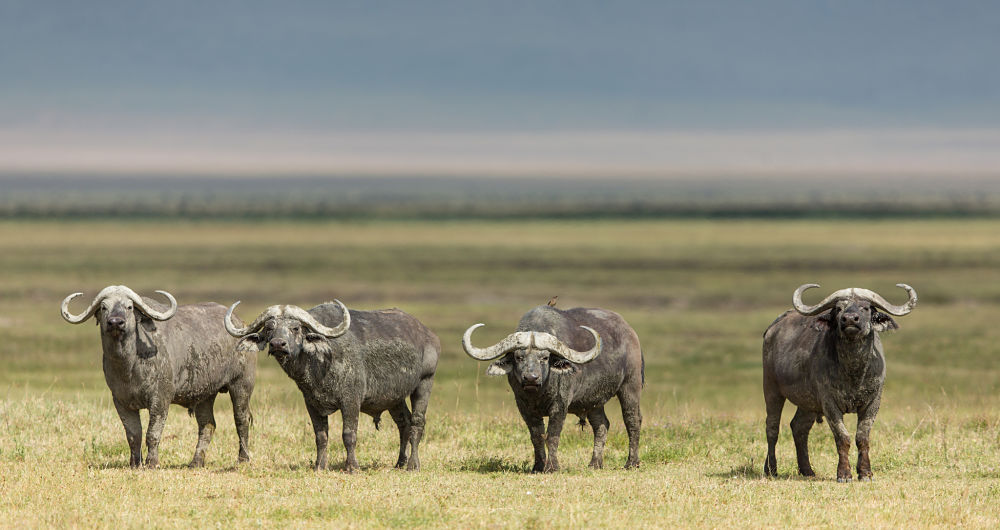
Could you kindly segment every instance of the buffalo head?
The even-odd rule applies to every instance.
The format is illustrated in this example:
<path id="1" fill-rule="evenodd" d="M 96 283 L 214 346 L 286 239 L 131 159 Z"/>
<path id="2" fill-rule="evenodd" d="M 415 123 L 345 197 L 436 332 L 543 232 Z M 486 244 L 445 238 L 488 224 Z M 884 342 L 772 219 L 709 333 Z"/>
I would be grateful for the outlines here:
<path id="1" fill-rule="evenodd" d="M 106 287 L 95 297 L 88 308 L 76 316 L 69 312 L 69 303 L 84 293 L 75 293 L 66 297 L 61 304 L 61 315 L 69 323 L 80 324 L 93 315 L 103 334 L 120 339 L 136 329 L 138 323 L 152 319 L 162 321 L 171 318 L 178 308 L 175 298 L 169 293 L 164 291 L 155 291 L 168 299 L 170 306 L 166 311 L 158 311 L 149 306 L 139 295 L 127 287 L 121 285 Z"/>
<path id="2" fill-rule="evenodd" d="M 601 338 L 595 330 L 586 326 L 581 326 L 594 336 L 594 346 L 588 351 L 577 351 L 570 348 L 556 337 L 546 332 L 522 331 L 512 333 L 495 345 L 482 349 L 474 347 L 471 342 L 472 331 L 485 324 L 479 323 L 468 328 L 463 337 L 463 346 L 466 353 L 477 360 L 491 360 L 503 357 L 491 364 L 487 370 L 487 375 L 498 376 L 512 374 L 524 390 L 536 391 L 547 383 L 550 372 L 561 373 L 570 373 L 576 370 L 575 365 L 591 361 L 600 354 L 602 345 Z"/>
<path id="3" fill-rule="evenodd" d="M 819 325 L 828 326 L 840 336 L 850 340 L 854 340 L 866 337 L 873 332 L 898 329 L 897 323 L 888 315 L 903 316 L 911 312 L 917 302 L 917 295 L 913 288 L 905 284 L 896 284 L 908 292 L 909 300 L 904 304 L 899 306 L 890 303 L 878 294 L 867 289 L 855 288 L 842 289 L 833 293 L 816 305 L 807 306 L 802 302 L 801 295 L 805 290 L 820 286 L 816 284 L 806 284 L 799 287 L 793 295 L 793 306 L 800 314 L 808 316 L 818 315 L 828 310 L 830 312 L 820 315 Z"/>
<path id="4" fill-rule="evenodd" d="M 261 350 L 268 346 L 268 353 L 276 358 L 282 364 L 287 360 L 294 359 L 303 354 L 315 354 L 330 350 L 328 341 L 346 333 L 351 323 L 349 311 L 339 300 L 335 300 L 343 312 L 344 320 L 337 327 L 328 327 L 320 323 L 307 311 L 295 305 L 276 305 L 268 308 L 246 327 L 240 329 L 233 324 L 232 315 L 239 301 L 233 304 L 228 310 L 224 321 L 226 329 L 232 336 L 242 339 L 239 347 Z"/>

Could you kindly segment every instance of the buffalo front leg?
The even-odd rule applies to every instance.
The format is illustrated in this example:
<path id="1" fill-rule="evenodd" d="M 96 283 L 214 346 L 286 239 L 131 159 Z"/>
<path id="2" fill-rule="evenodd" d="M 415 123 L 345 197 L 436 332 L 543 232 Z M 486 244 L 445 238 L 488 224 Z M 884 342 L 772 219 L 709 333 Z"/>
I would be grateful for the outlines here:
<path id="1" fill-rule="evenodd" d="M 343 426 L 342 435 L 342 439 L 345 449 L 346 455 L 344 472 L 351 473 L 360 469 L 356 456 L 357 431 L 360 413 L 360 405 L 341 409 Z"/>
<path id="2" fill-rule="evenodd" d="M 199 403 L 194 406 L 194 413 L 197 421 L 199 434 L 198 440 L 193 458 L 188 467 L 203 467 L 205 462 L 206 453 L 209 446 L 216 427 L 214 415 L 214 407 L 215 395 Z"/>
<path id="3" fill-rule="evenodd" d="M 548 454 L 543 472 L 555 472 L 559 470 L 558 453 L 558 449 L 560 438 L 566 415 L 564 408 L 550 413 L 545 442 L 546 447 Z"/>
<path id="4" fill-rule="evenodd" d="M 168 412 L 169 403 L 165 403 L 161 400 L 157 400 L 149 407 L 149 423 L 146 435 L 147 454 L 146 461 L 146 466 L 150 468 L 155 468 L 159 466 L 158 449 Z"/>
<path id="5" fill-rule="evenodd" d="M 605 413 L 603 406 L 591 410 L 586 417 L 592 426 L 594 437 L 594 444 L 592 458 L 589 467 L 595 469 L 599 469 L 603 468 L 603 456 L 608 430 L 610 423 Z"/>
<path id="6" fill-rule="evenodd" d="M 419 447 L 426 424 L 426 412 L 429 402 L 430 395 L 433 384 L 433 376 L 428 376 L 421 381 L 410 397 L 412 409 L 412 422 L 410 436 L 410 441 L 411 451 L 409 461 L 407 465 L 407 470 L 419 470 L 420 465 L 419 454 Z"/>
<path id="7" fill-rule="evenodd" d="M 766 415 L 765 426 L 768 448 L 766 460 L 764 466 L 764 472 L 765 476 L 777 476 L 776 450 L 776 446 L 780 430 L 780 424 L 781 414 L 786 400 L 785 397 L 778 393 L 770 390 L 765 380 L 765 395 Z"/>
<path id="8" fill-rule="evenodd" d="M 545 428 L 544 417 L 536 414 L 530 410 L 518 400 L 515 400 L 519 411 L 529 431 L 530 439 L 533 447 L 534 457 L 534 461 L 532 469 L 532 473 L 537 473 L 542 472 L 545 468 L 546 461 L 545 438 Z"/>
<path id="9" fill-rule="evenodd" d="M 327 469 L 328 461 L 328 417 L 307 403 L 306 407 L 311 419 L 315 435 L 316 449 L 316 459 L 314 465 L 315 470 L 323 470 Z"/>
<path id="10" fill-rule="evenodd" d="M 843 420 L 843 416 L 839 409 L 832 406 L 824 406 L 824 414 L 827 418 L 835 441 L 838 453 L 837 482 L 849 482 L 853 479 L 849 464 L 849 453 L 851 445 L 850 437 Z"/>
<path id="11" fill-rule="evenodd" d="M 412 416 L 410 411 L 406 405 L 405 400 L 398 404 L 389 410 L 390 414 L 398 429 L 400 447 L 397 461 L 394 467 L 400 470 L 407 465 L 407 454 L 406 449 L 410 439 Z"/>
<path id="12" fill-rule="evenodd" d="M 806 411 L 802 408 L 798 408 L 790 423 L 790 427 L 793 434 L 799 471 L 802 476 L 816 476 L 810 465 L 808 451 L 808 436 L 811 429 L 817 418 L 817 413 Z"/>
<path id="13" fill-rule="evenodd" d="M 133 468 L 139 467 L 141 463 L 142 428 L 139 411 L 130 409 L 123 404 L 118 399 L 114 399 L 114 404 L 118 414 L 126 432 L 126 436 L 130 451 L 130 456 L 129 465 Z"/>
<path id="14" fill-rule="evenodd" d="M 876 400 L 859 413 L 856 435 L 856 442 L 858 450 L 857 472 L 859 481 L 871 481 L 873 476 L 869 456 L 869 435 L 880 405 L 880 398 Z"/>

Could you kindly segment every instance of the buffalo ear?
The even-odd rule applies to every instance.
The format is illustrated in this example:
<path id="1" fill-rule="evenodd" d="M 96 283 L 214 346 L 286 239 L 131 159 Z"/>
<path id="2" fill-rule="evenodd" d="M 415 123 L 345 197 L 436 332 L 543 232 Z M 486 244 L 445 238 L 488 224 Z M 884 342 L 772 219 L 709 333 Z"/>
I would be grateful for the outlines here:
<path id="1" fill-rule="evenodd" d="M 821 314 L 816 317 L 812 324 L 812 328 L 817 331 L 828 331 L 831 327 L 832 311 L 828 311 Z"/>
<path id="2" fill-rule="evenodd" d="M 490 376 L 501 376 L 509 374 L 513 368 L 513 359 L 509 353 L 502 358 L 490 364 L 485 373 Z"/>
<path id="3" fill-rule="evenodd" d="M 561 357 L 553 355 L 550 364 L 550 370 L 555 373 L 564 374 L 571 374 L 577 371 L 577 366 L 573 363 Z"/>
<path id="4" fill-rule="evenodd" d="M 235 348 L 235 351 L 242 354 L 255 353 L 263 349 L 264 345 L 260 337 L 257 333 L 254 333 L 241 338 L 238 342 Z"/>
<path id="5" fill-rule="evenodd" d="M 876 332 L 880 332 L 899 329 L 899 326 L 895 320 L 889 315 L 873 310 L 872 313 L 872 320 L 873 330 Z"/>
<path id="6" fill-rule="evenodd" d="M 154 334 L 157 330 L 155 321 L 147 317 L 140 312 L 135 312 L 137 324 L 136 327 L 137 331 L 136 338 L 136 351 L 138 358 L 147 359 L 156 355 L 158 351 Z"/>

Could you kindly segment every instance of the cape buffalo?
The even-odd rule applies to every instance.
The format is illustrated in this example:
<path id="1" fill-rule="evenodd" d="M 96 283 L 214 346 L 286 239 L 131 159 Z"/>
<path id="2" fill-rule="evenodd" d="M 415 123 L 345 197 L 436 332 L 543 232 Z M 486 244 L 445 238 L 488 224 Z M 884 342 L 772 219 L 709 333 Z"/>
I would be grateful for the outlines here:
<path id="1" fill-rule="evenodd" d="M 534 449 L 534 472 L 551 472 L 559 469 L 557 452 L 560 434 L 568 412 L 590 421 L 594 434 L 594 447 L 590 467 L 603 468 L 603 453 L 609 421 L 603 408 L 613 395 L 618 397 L 629 438 L 629 455 L 624 468 L 639 467 L 638 447 L 641 423 L 640 396 L 643 384 L 644 361 L 636 333 L 618 313 L 601 309 L 578 308 L 562 310 L 546 305 L 533 308 L 522 317 L 516 331 L 493 346 L 481 349 L 473 346 L 471 340 L 472 331 L 485 324 L 475 324 L 464 333 L 463 346 L 467 354 L 478 360 L 500 359 L 489 366 L 486 373 L 492 376 L 506 375 L 518 408 L 528 428 Z M 544 422 L 546 415 L 549 419 L 547 431 Z"/>
<path id="2" fill-rule="evenodd" d="M 229 334 L 242 339 L 241 344 L 254 351 L 267 347 L 282 368 L 301 390 L 314 428 L 317 451 L 315 469 L 327 468 L 328 416 L 338 410 L 342 412 L 343 426 L 342 437 L 346 452 L 345 472 L 359 469 L 355 453 L 357 427 L 360 412 L 372 415 L 378 428 L 381 413 L 388 410 L 399 430 L 400 448 L 396 468 L 419 469 L 418 447 L 424 430 L 426 412 L 440 350 L 440 339 L 415 318 L 397 309 L 370 311 L 348 310 L 339 300 L 317 306 L 307 311 L 293 305 L 270 306 L 245 328 L 237 328 L 226 318 L 224 322 Z M 230 316 L 240 301 L 228 308 Z M 408 396 L 412 407 L 412 414 L 405 401 Z M 412 450 L 408 459 L 406 452 L 407 443 Z"/>
<path id="3" fill-rule="evenodd" d="M 256 356 L 234 351 L 236 341 L 227 335 L 219 320 L 225 316 L 226 307 L 212 303 L 178 306 L 173 296 L 164 291 L 155 291 L 168 299 L 170 307 L 164 310 L 153 300 L 141 297 L 126 286 L 109 286 L 101 291 L 84 312 L 74 316 L 68 311 L 69 302 L 84 293 L 74 293 L 63 300 L 60 312 L 66 321 L 79 325 L 93 315 L 100 329 L 103 349 L 103 369 L 114 403 L 125 429 L 130 451 L 130 466 L 140 466 L 142 429 L 138 410 L 149 409 L 149 419 L 146 437 L 147 450 L 146 467 L 158 466 L 158 447 L 170 403 L 187 407 L 197 420 L 199 435 L 191 467 L 203 466 L 206 452 L 215 429 L 213 407 L 217 394 L 228 392 L 233 402 L 234 417 L 239 439 L 239 462 L 249 461 L 248 430 L 252 419 L 249 403 L 254 386 Z"/>
<path id="4" fill-rule="evenodd" d="M 819 286 L 815 284 L 804 284 L 793 293 L 794 311 L 790 310 L 778 317 L 765 331 L 763 345 L 763 388 L 767 412 L 766 425 L 768 452 L 764 469 L 765 475 L 774 476 L 777 470 L 775 451 L 781 414 L 786 398 L 798 407 L 790 425 L 793 434 L 800 475 L 815 476 L 808 459 L 808 434 L 813 424 L 827 418 L 836 443 L 839 457 L 837 472 L 838 483 L 852 480 L 848 457 L 850 438 L 843 420 L 844 413 L 856 413 L 858 417 L 856 440 L 858 450 L 857 471 L 859 480 L 871 480 L 872 474 L 869 457 L 869 434 L 879 408 L 885 374 L 885 362 L 878 332 L 898 329 L 897 323 L 888 315 L 901 316 L 908 314 L 917 304 L 916 290 L 905 284 L 896 284 L 908 292 L 909 300 L 903 305 L 893 305 L 871 290 L 856 288 L 838 290 L 814 306 L 805 306 L 800 297 L 805 290 Z"/>

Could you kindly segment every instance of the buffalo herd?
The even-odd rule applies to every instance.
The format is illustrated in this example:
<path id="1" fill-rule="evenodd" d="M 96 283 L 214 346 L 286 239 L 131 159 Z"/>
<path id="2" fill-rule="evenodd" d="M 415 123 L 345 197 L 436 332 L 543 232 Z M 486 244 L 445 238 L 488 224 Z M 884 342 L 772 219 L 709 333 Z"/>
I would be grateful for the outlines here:
<path id="1" fill-rule="evenodd" d="M 157 467 L 159 444 L 170 403 L 186 407 L 198 423 L 198 439 L 190 466 L 202 467 L 215 428 L 214 403 L 218 394 L 229 393 L 239 440 L 238 462 L 249 461 L 250 398 L 254 388 L 257 352 L 265 349 L 300 389 L 314 430 L 316 446 L 315 469 L 327 468 L 329 415 L 341 411 L 346 472 L 359 469 L 355 451 L 360 413 L 371 415 L 377 428 L 386 410 L 399 430 L 400 443 L 396 468 L 419 469 L 418 449 L 425 428 L 427 408 L 441 350 L 440 338 L 414 317 L 397 309 L 366 311 L 349 309 L 337 300 L 306 309 L 293 305 L 272 305 L 246 325 L 234 313 L 239 301 L 228 308 L 213 302 L 179 306 L 171 294 L 159 290 L 166 304 L 119 285 L 103 288 L 83 312 L 73 315 L 68 304 L 83 293 L 75 293 L 62 300 L 61 315 L 75 325 L 93 317 L 100 330 L 105 378 L 126 433 L 132 468 L 142 465 L 140 409 L 150 411 L 146 434 L 146 467 Z M 892 316 L 906 316 L 918 302 L 914 288 L 898 284 L 909 296 L 904 305 L 894 305 L 875 292 L 860 288 L 839 289 L 812 307 L 802 302 L 802 292 L 819 285 L 806 283 L 794 291 L 791 309 L 779 316 L 764 332 L 762 357 L 767 446 L 764 474 L 772 477 L 777 471 L 775 451 L 782 409 L 787 399 L 798 407 L 790 424 L 800 474 L 814 476 L 808 457 L 808 435 L 813 424 L 827 419 L 838 451 L 837 481 L 853 480 L 848 458 L 851 442 L 843 417 L 848 412 L 858 416 L 856 473 L 859 480 L 872 480 L 868 437 L 879 408 L 885 376 L 885 362 L 879 332 L 899 328 Z M 559 470 L 558 446 L 567 413 L 592 426 L 595 443 L 589 467 L 601 469 L 609 424 L 604 405 L 614 396 L 618 399 L 630 444 L 625 469 L 639 468 L 640 398 L 644 383 L 644 359 L 637 334 L 620 314 L 600 308 L 555 309 L 553 301 L 525 312 L 514 331 L 493 345 L 479 348 L 472 343 L 473 332 L 484 324 L 469 326 L 462 339 L 462 348 L 473 359 L 490 362 L 486 374 L 507 377 L 516 405 L 528 429 L 534 452 L 533 473 Z"/>

